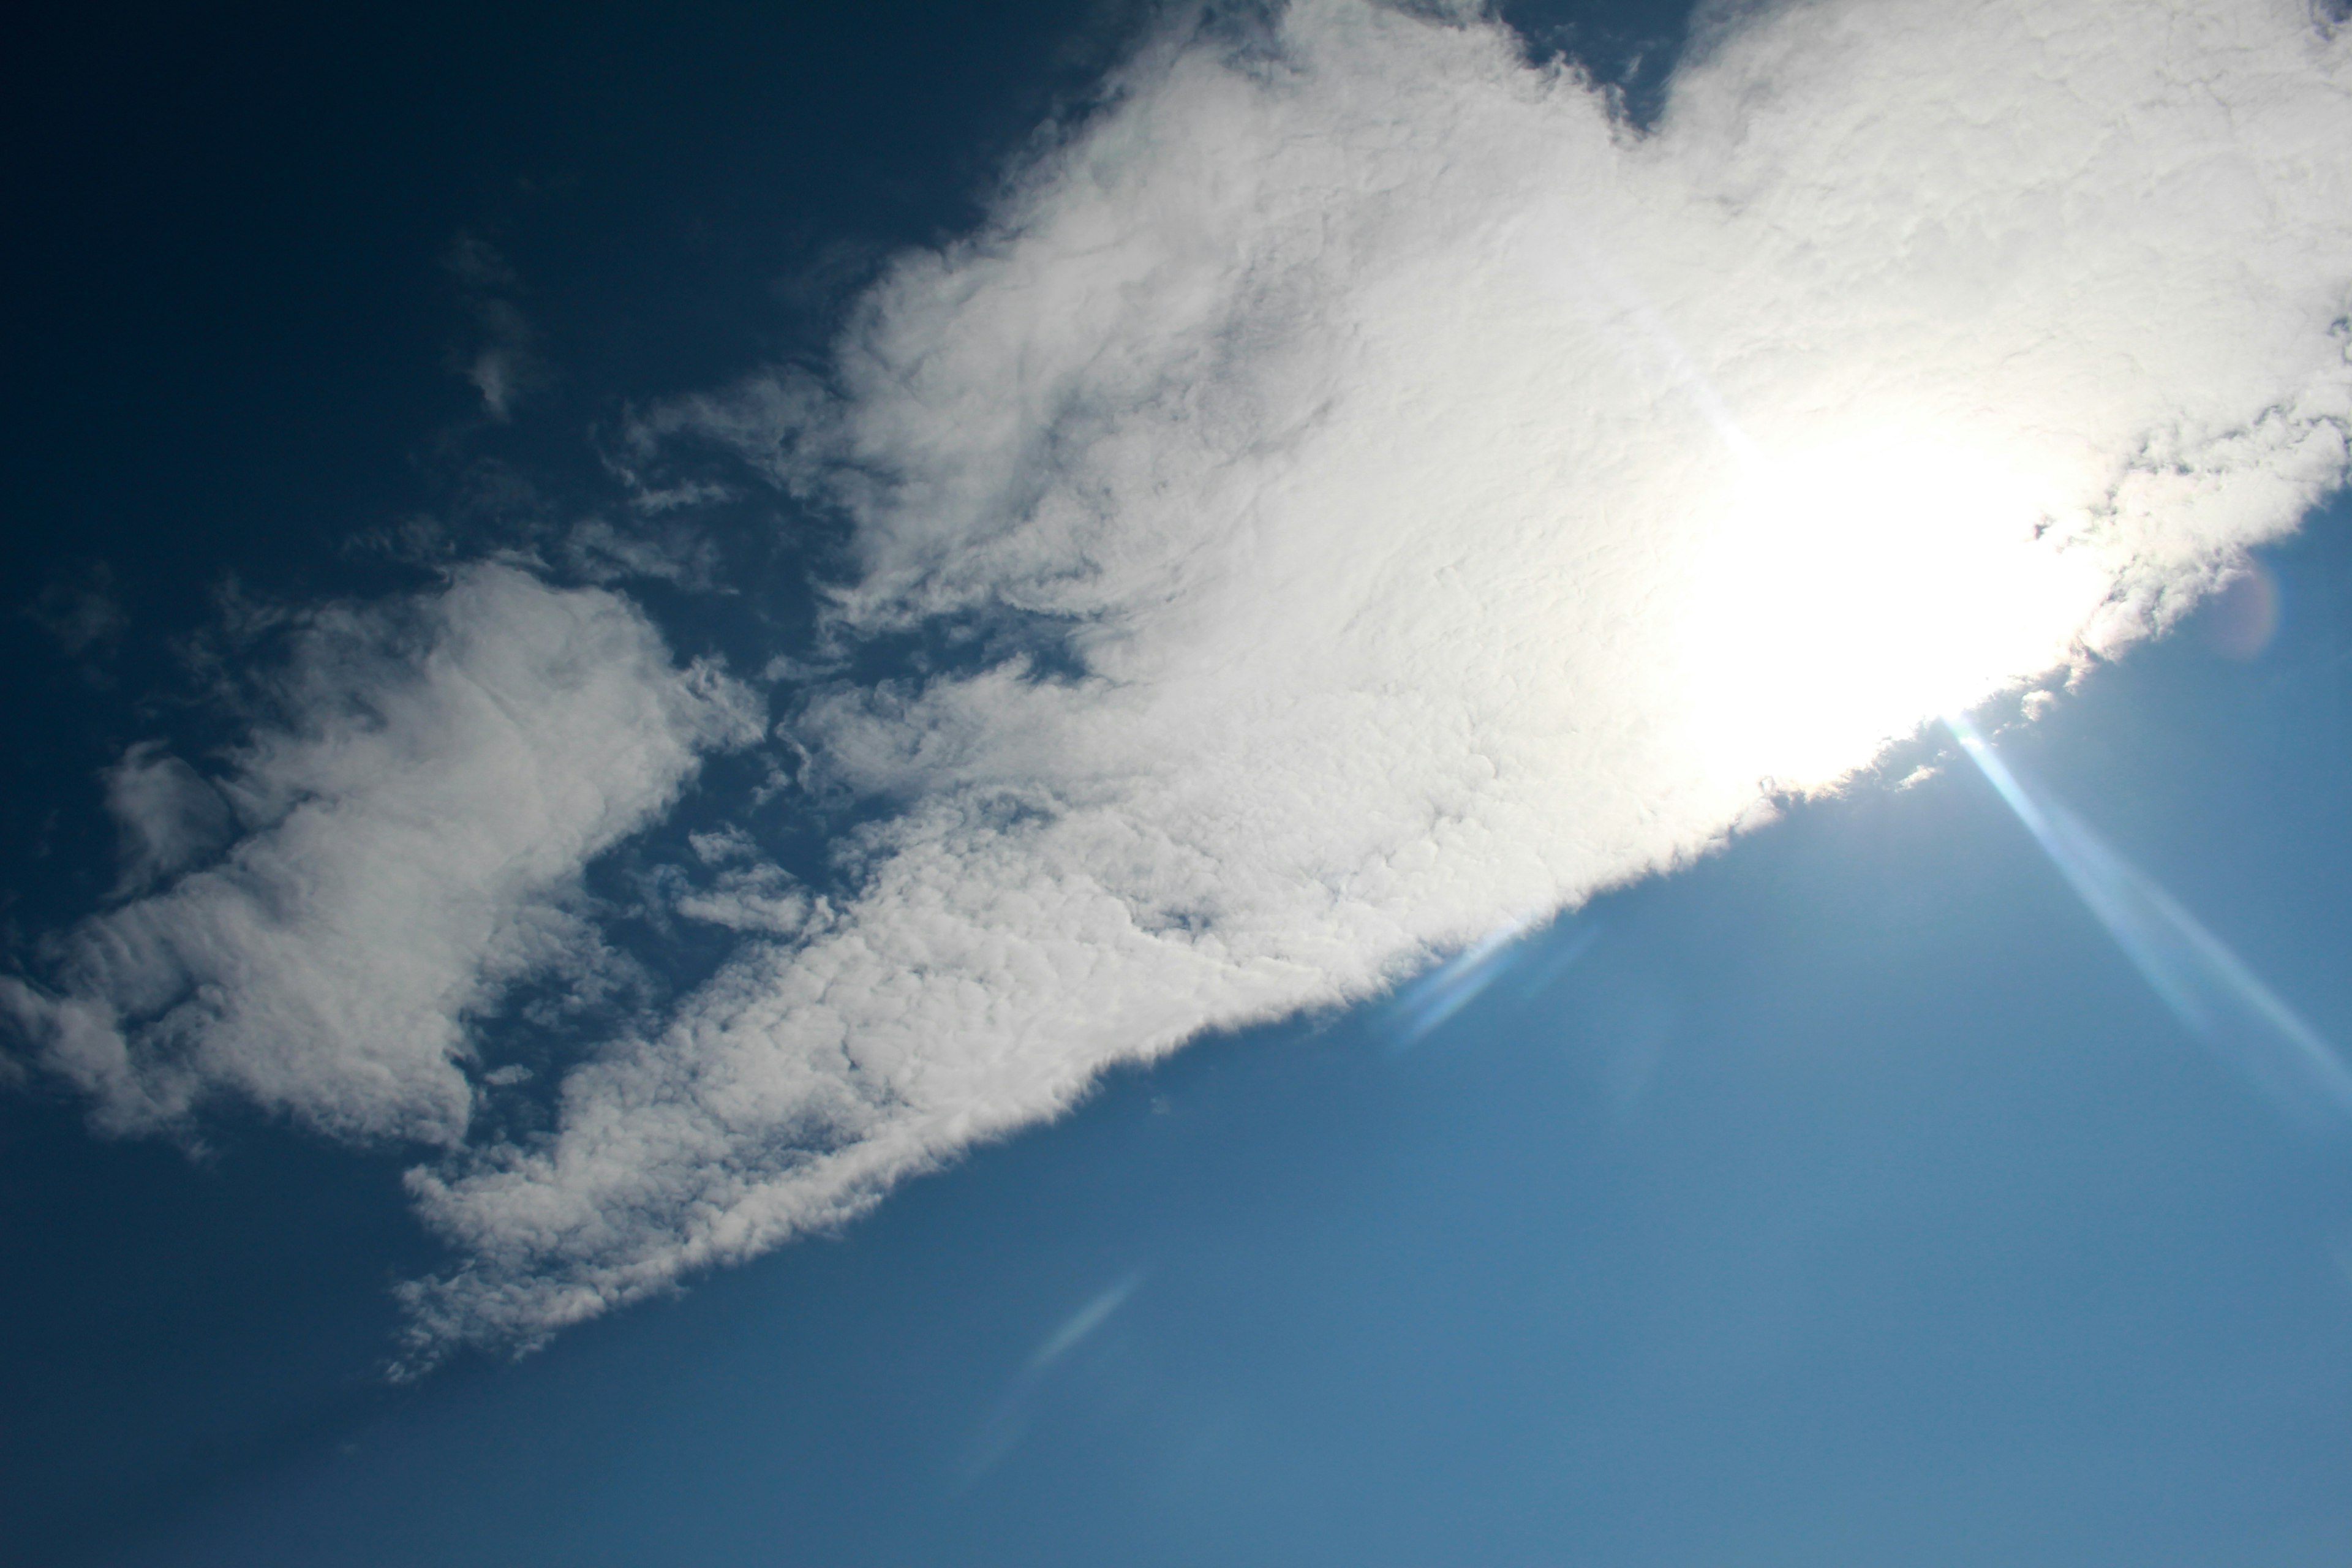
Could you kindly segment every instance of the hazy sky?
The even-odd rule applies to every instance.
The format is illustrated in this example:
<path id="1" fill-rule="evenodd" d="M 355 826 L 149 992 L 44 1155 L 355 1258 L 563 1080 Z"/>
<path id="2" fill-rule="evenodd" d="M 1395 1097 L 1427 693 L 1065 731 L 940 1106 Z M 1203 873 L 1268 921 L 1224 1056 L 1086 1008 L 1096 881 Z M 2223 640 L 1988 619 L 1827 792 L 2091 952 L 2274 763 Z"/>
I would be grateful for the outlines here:
<path id="1" fill-rule="evenodd" d="M 160 12 L 121 30 L 58 18 L 17 67 L 16 431 L 0 1144 L 10 1291 L 3 1531 L 37 1563 L 2336 1563 L 2352 1546 L 2352 996 L 2341 971 L 2352 559 L 2339 493 L 2352 416 L 2352 39 L 2308 0 L 1890 0 L 1681 7 L 1289 5 L 509 11 L 264 26 Z"/>

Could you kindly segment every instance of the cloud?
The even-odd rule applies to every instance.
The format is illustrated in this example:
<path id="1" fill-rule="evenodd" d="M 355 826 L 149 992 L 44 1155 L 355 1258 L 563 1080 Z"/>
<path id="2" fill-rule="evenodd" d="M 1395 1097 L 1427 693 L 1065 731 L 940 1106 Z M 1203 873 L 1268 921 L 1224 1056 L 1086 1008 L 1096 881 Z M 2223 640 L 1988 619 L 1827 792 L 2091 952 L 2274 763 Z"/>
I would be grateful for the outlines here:
<path id="1" fill-rule="evenodd" d="M 819 686 L 793 721 L 813 786 L 889 808 L 844 847 L 838 900 L 799 902 L 661 1026 L 614 1043 L 565 1079 L 557 1130 L 412 1173 L 416 1201 L 467 1261 L 410 1289 L 419 1359 L 459 1338 L 517 1342 L 856 1213 L 893 1182 L 1070 1105 L 1106 1064 L 1150 1058 L 1199 1033 L 1367 996 L 1445 952 L 1709 850 L 1787 789 L 1829 787 L 1925 720 L 2165 627 L 2252 542 L 2284 531 L 2343 477 L 2352 394 L 2352 57 L 2297 0 L 1856 0 L 1723 11 L 1700 28 L 1653 134 L 1635 134 L 1574 70 L 1531 66 L 1498 25 L 1338 0 L 1298 0 L 1259 33 L 1174 26 L 1115 80 L 1107 107 L 1015 171 L 979 233 L 895 261 L 854 313 L 826 366 L 778 372 L 645 414 L 631 455 L 646 470 L 726 449 L 852 526 L 856 570 L 829 600 L 833 646 L 921 626 L 1019 630 L 1033 653 L 912 684 Z"/>
<path id="2" fill-rule="evenodd" d="M 2159 631 L 2344 478 L 2352 374 L 2352 50 L 2301 0 L 1832 0 L 1710 12 L 1645 133 L 1571 68 L 1529 64 L 1515 37 L 1468 5 L 1298 0 L 1244 26 L 1181 14 L 1111 79 L 1098 110 L 1041 139 L 972 236 L 891 261 L 850 314 L 829 359 L 643 411 L 612 459 L 641 510 L 686 511 L 757 472 L 846 528 L 848 571 L 829 584 L 823 624 L 785 735 L 812 798 L 856 807 L 824 886 L 794 879 L 740 828 L 709 828 L 657 886 L 668 909 L 739 943 L 707 983 L 568 1070 L 547 1132 L 470 1142 L 469 1024 L 527 974 L 593 974 L 612 958 L 578 891 L 586 862 L 672 807 L 701 752 L 754 732 L 749 699 L 711 670 L 678 668 L 629 600 L 478 566 L 436 598 L 312 617 L 267 723 L 210 779 L 142 751 L 112 775 L 134 876 L 175 879 L 58 938 L 42 988 L 8 981 L 0 997 L 117 1130 L 177 1125 L 206 1093 L 236 1093 L 335 1133 L 442 1142 L 409 1185 L 458 1261 L 407 1289 L 413 1368 L 464 1341 L 516 1344 L 858 1213 L 895 1182 L 1072 1105 L 1108 1064 L 1150 1058 L 1201 1033 L 1363 998 L 1477 942 L 1711 850 L 1790 792 L 1832 787 L 1925 721 Z M 875 685 L 849 679 L 908 632 L 974 656 Z M 201 789 L 217 790 L 241 834 L 212 861 Z"/>
<path id="3" fill-rule="evenodd" d="M 485 414 L 496 423 L 509 420 L 520 395 L 542 384 L 547 374 L 532 349 L 534 335 L 520 310 L 506 296 L 519 290 L 521 280 L 497 248 L 475 235 L 460 234 L 444 257 L 445 268 L 457 284 L 469 313 L 474 317 L 480 342 L 469 353 L 453 353 L 452 365 L 480 395 Z"/>
<path id="4" fill-rule="evenodd" d="M 226 800 L 184 761 L 166 752 L 158 742 L 135 743 L 105 776 L 107 807 L 115 819 L 121 846 L 117 896 L 142 890 L 159 878 L 177 873 L 215 850 L 230 837 L 233 818 Z"/>
<path id="5" fill-rule="evenodd" d="M 115 596 L 112 574 L 101 563 L 80 574 L 78 580 L 53 581 L 23 613 L 57 640 L 68 656 L 77 658 L 94 651 L 104 652 L 118 641 L 129 625 L 129 617 Z"/>
<path id="6" fill-rule="evenodd" d="M 702 592 L 723 591 L 719 551 L 708 535 L 690 528 L 640 524 L 619 529 L 602 517 L 589 517 L 572 525 L 556 550 L 567 569 L 581 580 L 603 584 L 635 578 L 665 581 Z"/>
<path id="7" fill-rule="evenodd" d="M 307 616 L 288 665 L 265 683 L 278 719 L 257 728 L 213 781 L 152 746 L 135 747 L 108 776 L 108 799 L 124 830 L 126 888 L 176 875 L 162 890 L 94 917 L 47 944 L 47 986 L 0 979 L 0 1003 L 36 1042 L 39 1061 L 90 1094 L 98 1124 L 119 1132 L 177 1127 L 205 1097 L 228 1092 L 332 1134 L 458 1142 L 473 1110 L 468 1025 L 518 980 L 554 971 L 584 979 L 601 954 L 578 883 L 584 863 L 671 805 L 704 750 L 755 737 L 761 721 L 746 691 L 711 668 L 675 667 L 654 629 L 629 603 L 600 591 L 563 592 L 506 568 L 474 567 L 436 595 L 368 608 L 332 606 Z"/>

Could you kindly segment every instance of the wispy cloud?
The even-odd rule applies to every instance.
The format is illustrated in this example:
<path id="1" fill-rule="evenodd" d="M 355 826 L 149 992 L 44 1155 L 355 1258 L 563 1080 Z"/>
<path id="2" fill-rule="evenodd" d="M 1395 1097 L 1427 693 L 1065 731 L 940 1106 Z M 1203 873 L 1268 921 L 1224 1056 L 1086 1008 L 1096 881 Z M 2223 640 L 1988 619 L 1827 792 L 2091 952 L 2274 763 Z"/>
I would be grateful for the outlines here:
<path id="1" fill-rule="evenodd" d="M 1483 939 L 1709 850 L 1790 790 L 1827 786 L 1937 715 L 2165 626 L 2251 542 L 2283 531 L 2342 477 L 2352 403 L 2352 54 L 2296 0 L 1859 0 L 1720 9 L 1644 136 L 1573 69 L 1538 67 L 1475 8 L 1301 0 L 1242 31 L 1187 12 L 1112 80 L 1101 111 L 1040 142 L 973 236 L 892 261 L 853 312 L 828 362 L 643 411 L 621 454 L 636 494 L 682 504 L 754 471 L 849 524 L 851 571 L 830 586 L 819 665 L 789 725 L 810 786 L 868 808 L 822 900 L 733 855 L 708 918 L 745 932 L 738 953 L 675 1009 L 571 1070 L 549 1135 L 465 1150 L 412 1173 L 415 1199 L 462 1261 L 409 1291 L 419 1364 L 461 1339 L 518 1343 L 856 1213 L 896 1181 L 1071 1105 L 1108 1063 L 1151 1058 L 1202 1032 L 1364 997 Z M 431 961 L 374 1021 L 338 1014 L 317 1050 L 341 1063 L 333 1125 L 462 1127 L 457 1019 L 582 858 L 663 806 L 733 707 L 672 668 L 623 602 L 479 577 L 498 616 L 605 627 L 616 682 L 519 730 L 496 766 L 418 763 L 395 792 L 346 785 L 362 823 L 431 800 L 496 823 L 510 779 L 607 781 L 518 854 L 532 874 L 455 887 Z M 168 891 L 169 941 L 118 910 L 71 939 L 68 1001 L 104 1025 L 80 1074 L 109 1103 L 178 1082 L 123 1029 L 148 982 L 111 952 L 187 953 L 254 898 L 186 894 Z M 1024 653 L 915 681 L 850 685 L 835 655 L 891 633 L 1010 628 Z M 300 889 L 353 852 L 269 827 L 243 854 Z M 280 983 L 214 965 L 199 1040 L 220 1038 Z M 259 746 L 257 777 L 285 758 L 341 754 L 315 738 Z M 391 984 L 358 947 L 335 952 L 361 988 Z M 388 876 L 383 909 L 435 905 Z"/>
<path id="2" fill-rule="evenodd" d="M 77 658 L 101 651 L 119 638 L 130 624 L 128 616 L 116 597 L 111 574 L 100 563 L 73 577 L 53 582 L 22 612 L 56 639 L 68 656 Z"/>
<path id="3" fill-rule="evenodd" d="M 121 870 L 115 892 L 117 897 L 143 890 L 160 878 L 179 873 L 221 847 L 231 836 L 234 819 L 226 799 L 186 763 L 151 742 L 133 745 L 105 775 L 106 801 L 121 837 Z"/>
<path id="4" fill-rule="evenodd" d="M 471 1114 L 468 1023 L 517 980 L 593 965 L 599 947 L 579 908 L 578 877 L 586 861 L 672 803 L 703 750 L 756 735 L 760 721 L 746 693 L 714 670 L 675 667 L 650 625 L 627 603 L 600 592 L 562 592 L 505 568 L 473 568 L 438 595 L 365 609 L 332 605 L 305 617 L 289 663 L 266 681 L 278 720 L 256 729 L 214 779 L 151 746 L 135 747 L 109 775 L 109 800 L 124 829 L 130 885 L 171 878 L 162 889 L 89 920 L 47 944 L 47 984 L 0 977 L 0 1003 L 35 1041 L 40 1061 L 89 1092 L 99 1123 L 117 1131 L 178 1128 L 205 1097 L 233 1093 L 334 1134 L 459 1142 Z"/>
<path id="5" fill-rule="evenodd" d="M 556 1136 L 415 1179 L 424 1210 L 472 1259 L 415 1293 L 420 1347 L 454 1336 L 531 1337 L 861 1208 L 894 1180 L 1070 1104 L 1106 1062 L 1154 1056 L 1198 1032 L 1369 994 L 1439 955 L 1714 846 L 1784 789 L 1830 782 L 1934 715 L 2168 623 L 2242 542 L 2281 531 L 2341 476 L 2352 388 L 2342 324 L 2352 272 L 2352 59 L 2286 1 L 2141 4 L 1823 4 L 1743 14 L 1681 70 L 1654 136 L 1635 137 L 1574 73 L 1529 68 L 1500 28 L 1337 0 L 1298 0 L 1268 34 L 1174 31 L 1118 79 L 1111 107 L 1016 174 L 984 232 L 888 268 L 819 374 L 783 373 L 647 415 L 635 449 L 649 468 L 689 437 L 722 446 L 854 523 L 857 575 L 836 588 L 828 625 L 841 642 L 922 624 L 1024 621 L 1061 641 L 1075 675 L 1019 660 L 884 691 L 821 688 L 794 721 L 819 784 L 901 806 L 861 840 L 854 881 L 825 920 L 732 963 L 670 1021 L 574 1073 Z"/>
<path id="6" fill-rule="evenodd" d="M 479 393 L 485 412 L 493 421 L 508 421 L 523 394 L 545 380 L 546 372 L 533 350 L 534 332 L 511 296 L 520 291 L 520 279 L 497 248 L 478 236 L 461 233 L 444 258 L 445 268 L 457 282 L 476 330 L 471 346 L 453 353 L 452 365 Z"/>

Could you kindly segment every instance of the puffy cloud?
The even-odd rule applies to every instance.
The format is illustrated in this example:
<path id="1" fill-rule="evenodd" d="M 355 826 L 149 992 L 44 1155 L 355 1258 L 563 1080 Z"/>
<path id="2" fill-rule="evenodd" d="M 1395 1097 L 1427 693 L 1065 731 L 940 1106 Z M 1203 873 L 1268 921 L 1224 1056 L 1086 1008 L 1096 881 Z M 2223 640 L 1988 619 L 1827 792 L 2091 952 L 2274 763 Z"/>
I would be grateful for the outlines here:
<path id="1" fill-rule="evenodd" d="M 2300 0 L 1843 0 L 1720 12 L 1680 69 L 1655 131 L 1636 135 L 1574 71 L 1529 65 L 1498 25 L 1341 0 L 1296 0 L 1261 34 L 1176 27 L 1121 74 L 1109 104 L 1014 174 L 980 233 L 896 261 L 857 310 L 824 374 L 781 373 L 647 415 L 631 457 L 646 472 L 692 441 L 731 447 L 853 525 L 856 571 L 830 601 L 835 644 L 923 625 L 1020 630 L 1056 651 L 904 686 L 820 688 L 795 720 L 811 784 L 896 805 L 846 846 L 839 897 L 819 900 L 737 858 L 705 916 L 761 935 L 669 1018 L 572 1071 L 548 1137 L 470 1152 L 412 1175 L 421 1207 L 467 1260 L 411 1291 L 420 1358 L 458 1337 L 530 1342 L 564 1323 L 855 1213 L 895 1180 L 1071 1104 L 1105 1064 L 1161 1053 L 1197 1033 L 1367 995 L 1441 952 L 1707 850 L 1786 789 L 1832 785 L 1927 718 L 2145 636 L 2342 479 L 2352 400 L 2352 54 Z"/>
<path id="2" fill-rule="evenodd" d="M 91 1094 L 100 1125 L 126 1132 L 177 1125 L 205 1095 L 229 1091 L 335 1134 L 457 1142 L 472 1110 L 467 1024 L 520 978 L 593 964 L 601 948 L 581 913 L 580 874 L 586 861 L 672 805 L 704 750 L 756 736 L 761 720 L 745 690 L 712 669 L 676 668 L 655 630 L 629 603 L 604 592 L 562 592 L 509 568 L 475 567 L 425 599 L 369 608 L 332 607 L 306 617 L 287 666 L 266 684 L 278 720 L 257 728 L 214 782 L 151 746 L 135 747 L 108 776 L 109 799 L 125 831 L 127 887 L 184 872 L 159 891 L 93 917 L 47 945 L 48 988 L 0 979 L 0 1002 L 37 1042 L 40 1060 Z"/>

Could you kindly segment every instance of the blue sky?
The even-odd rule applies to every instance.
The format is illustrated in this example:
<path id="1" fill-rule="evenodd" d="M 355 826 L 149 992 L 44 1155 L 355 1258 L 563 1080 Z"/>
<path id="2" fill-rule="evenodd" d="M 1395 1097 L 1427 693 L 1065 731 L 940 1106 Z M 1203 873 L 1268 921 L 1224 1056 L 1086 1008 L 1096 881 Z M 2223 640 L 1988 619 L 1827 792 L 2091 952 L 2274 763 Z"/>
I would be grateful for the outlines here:
<path id="1" fill-rule="evenodd" d="M 16 377 L 5 901 L 13 1026 L 1 1095 L 0 1535 L 51 1563 L 2337 1563 L 2352 1545 L 2352 1128 L 2328 1094 L 2352 1027 L 2341 782 L 2352 762 L 2352 532 L 2342 500 L 2346 58 L 2323 8 L 2188 4 L 2156 45 L 2095 0 L 1937 8 L 1917 41 L 1851 6 L 1730 15 L 1574 5 L 1432 19 L 1324 0 L 1255 20 L 1108 5 L 446 15 L 298 26 L 48 24 L 18 115 Z M 2034 797 L 2063 803 L 2157 925 L 2123 943 L 1936 717 L 1964 704 Z M 1943 104 L 2051 166 L 1947 158 Z M 2234 41 L 2202 104 L 2149 87 Z M 1562 48 L 1622 95 L 1525 72 Z M 2002 103 L 2026 49 L 2064 92 Z M 2063 116 L 2113 99 L 2130 129 Z"/>

